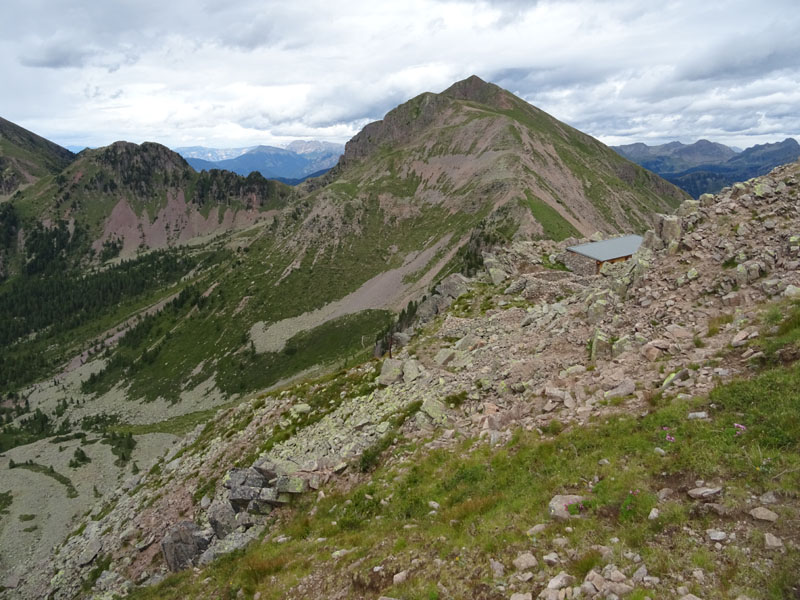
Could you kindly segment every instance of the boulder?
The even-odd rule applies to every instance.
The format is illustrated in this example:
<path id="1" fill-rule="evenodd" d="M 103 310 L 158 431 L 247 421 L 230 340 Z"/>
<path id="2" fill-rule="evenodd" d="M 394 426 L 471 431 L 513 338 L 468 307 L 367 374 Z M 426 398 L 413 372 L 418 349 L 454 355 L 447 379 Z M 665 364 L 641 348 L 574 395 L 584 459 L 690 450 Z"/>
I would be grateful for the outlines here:
<path id="1" fill-rule="evenodd" d="M 483 340 L 479 337 L 471 333 L 469 333 L 463 337 L 456 342 L 454 346 L 456 350 L 466 351 L 470 351 L 482 345 L 483 345 Z"/>
<path id="2" fill-rule="evenodd" d="M 197 566 L 204 566 L 209 564 L 221 556 L 242 548 L 255 539 L 263 531 L 263 527 L 254 527 L 244 532 L 238 531 L 232 533 L 224 539 L 217 539 L 204 550 L 197 561 Z"/>
<path id="3" fill-rule="evenodd" d="M 380 375 L 377 379 L 377 382 L 382 385 L 390 385 L 398 382 L 403 379 L 403 361 L 398 359 L 386 358 L 383 363 Z"/>
<path id="4" fill-rule="evenodd" d="M 765 536 L 765 548 L 768 550 L 781 550 L 784 546 L 782 540 L 778 537 L 766 531 Z"/>
<path id="5" fill-rule="evenodd" d="M 231 504 L 236 508 L 243 509 L 253 500 L 258 499 L 262 490 L 269 490 L 272 488 L 259 488 L 248 486 L 235 486 L 230 489 L 229 498 Z"/>
<path id="6" fill-rule="evenodd" d="M 93 562 L 95 558 L 101 550 L 101 543 L 99 539 L 93 537 L 85 546 L 78 559 L 79 566 L 86 566 Z"/>
<path id="7" fill-rule="evenodd" d="M 800 298 L 800 287 L 790 284 L 786 286 L 783 292 L 783 296 L 790 298 Z"/>
<path id="8" fill-rule="evenodd" d="M 428 416 L 434 424 L 442 425 L 447 422 L 446 406 L 441 401 L 432 398 L 428 398 L 423 403 L 420 409 L 422 413 Z"/>
<path id="9" fill-rule="evenodd" d="M 195 560 L 208 548 L 210 541 L 210 532 L 203 531 L 194 523 L 190 521 L 183 521 L 171 528 L 161 542 L 162 553 L 169 569 L 174 572 L 193 566 Z"/>
<path id="10" fill-rule="evenodd" d="M 503 577 L 505 573 L 505 569 L 504 565 L 500 562 L 490 558 L 490 567 L 495 578 L 495 579 L 499 579 Z"/>
<path id="11" fill-rule="evenodd" d="M 212 502 L 207 511 L 207 515 L 209 523 L 217 537 L 221 539 L 225 537 L 238 527 L 236 520 L 236 513 L 230 503 L 225 500 L 219 499 Z"/>
<path id="12" fill-rule="evenodd" d="M 502 292 L 506 295 L 513 295 L 518 294 L 524 290 L 527 284 L 527 280 L 523 277 L 518 279 L 513 282 Z"/>
<path id="13" fill-rule="evenodd" d="M 456 356 L 456 351 L 452 349 L 448 348 L 443 348 L 436 354 L 434 358 L 434 362 L 438 365 L 444 367 L 448 365 Z"/>
<path id="14" fill-rule="evenodd" d="M 680 217 L 687 216 L 694 214 L 698 212 L 700 206 L 700 202 L 696 200 L 685 200 L 678 208 L 676 211 L 676 215 Z"/>
<path id="15" fill-rule="evenodd" d="M 298 494 L 303 493 L 308 490 L 308 483 L 304 478 L 285 475 L 283 475 L 278 477 L 274 487 L 278 493 L 287 493 Z"/>
<path id="16" fill-rule="evenodd" d="M 548 582 L 547 588 L 551 590 L 559 590 L 570 586 L 576 581 L 575 577 L 566 573 L 562 571 Z"/>
<path id="17" fill-rule="evenodd" d="M 656 214 L 655 219 L 656 233 L 664 245 L 668 245 L 672 242 L 677 242 L 680 240 L 682 231 L 681 220 L 678 216 L 670 215 Z"/>
<path id="18" fill-rule="evenodd" d="M 267 481 L 262 473 L 252 467 L 250 468 L 236 468 L 229 471 L 223 482 L 223 486 L 229 489 L 243 486 L 252 487 L 262 487 L 266 485 Z"/>
<path id="19" fill-rule="evenodd" d="M 462 275 L 458 273 L 454 273 L 444 278 L 437 286 L 435 291 L 445 298 L 455 299 L 468 291 L 468 280 Z"/>
<path id="20" fill-rule="evenodd" d="M 534 568 L 538 566 L 538 562 L 536 558 L 530 552 L 526 552 L 519 555 L 513 562 L 515 569 L 519 571 L 523 571 Z"/>
<path id="21" fill-rule="evenodd" d="M 583 502 L 584 497 L 577 495 L 555 495 L 550 501 L 548 505 L 548 509 L 550 516 L 557 520 L 567 520 L 571 518 L 576 518 L 578 514 L 571 514 L 568 507 L 571 505 L 579 505 Z"/>
<path id="22" fill-rule="evenodd" d="M 633 395 L 636 389 L 635 382 L 631 379 L 625 379 L 611 390 L 605 393 L 604 397 L 607 399 L 619 398 Z"/>
<path id="23" fill-rule="evenodd" d="M 603 331 L 596 329 L 591 341 L 591 353 L 590 357 L 592 362 L 603 359 L 607 359 L 611 357 L 613 348 L 609 338 Z"/>
<path id="24" fill-rule="evenodd" d="M 643 239 L 642 246 L 651 250 L 656 251 L 662 250 L 665 247 L 663 242 L 656 232 L 652 230 L 648 230 L 645 234 Z"/>
<path id="25" fill-rule="evenodd" d="M 761 520 L 770 522 L 774 522 L 778 519 L 778 515 L 774 512 L 764 507 L 757 507 L 748 512 L 752 517 L 757 520 Z"/>
<path id="26" fill-rule="evenodd" d="M 419 378 L 423 371 L 422 365 L 415 359 L 405 360 L 403 364 L 403 379 L 404 383 L 410 383 Z"/>
<path id="27" fill-rule="evenodd" d="M 503 270 L 499 268 L 489 268 L 488 271 L 491 280 L 494 285 L 499 285 L 505 281 L 508 277 L 508 274 Z"/>
<path id="28" fill-rule="evenodd" d="M 289 503 L 290 497 L 288 493 L 280 492 L 275 488 L 262 488 L 254 500 L 270 504 L 274 506 L 280 506 Z"/>
<path id="29" fill-rule="evenodd" d="M 272 481 L 274 479 L 283 472 L 272 460 L 262 456 L 253 464 L 251 468 L 260 473 L 266 482 Z"/>
<path id="30" fill-rule="evenodd" d="M 694 499 L 705 499 L 713 497 L 719 495 L 723 489 L 720 487 L 699 487 L 691 489 L 687 492 L 690 497 Z"/>

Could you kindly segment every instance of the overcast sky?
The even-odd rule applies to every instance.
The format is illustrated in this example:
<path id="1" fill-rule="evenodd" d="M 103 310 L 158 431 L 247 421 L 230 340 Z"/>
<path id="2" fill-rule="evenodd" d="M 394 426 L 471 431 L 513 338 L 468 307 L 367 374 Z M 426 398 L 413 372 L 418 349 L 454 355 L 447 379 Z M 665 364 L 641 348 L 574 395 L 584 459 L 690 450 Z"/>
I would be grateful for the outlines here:
<path id="1" fill-rule="evenodd" d="M 160 142 L 172 147 L 194 145 L 226 147 L 284 143 L 296 138 L 343 142 L 398 104 L 424 91 L 439 91 L 472 74 L 497 83 L 558 118 L 611 144 L 706 139 L 743 147 L 800 135 L 800 16 L 797 0 L 519 0 L 428 0 L 331 2 L 311 0 L 3 0 L 0 22 L 0 115 L 63 145 L 104 145 L 119 139 Z"/>

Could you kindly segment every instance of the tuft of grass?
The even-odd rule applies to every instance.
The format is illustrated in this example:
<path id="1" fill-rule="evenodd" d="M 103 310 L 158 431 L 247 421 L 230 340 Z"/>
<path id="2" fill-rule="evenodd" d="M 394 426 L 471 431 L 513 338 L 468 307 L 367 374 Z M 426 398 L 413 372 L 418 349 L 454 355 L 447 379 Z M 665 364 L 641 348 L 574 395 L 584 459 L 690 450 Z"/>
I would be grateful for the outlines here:
<path id="1" fill-rule="evenodd" d="M 591 570 L 604 562 L 601 553 L 596 550 L 590 550 L 580 556 L 569 564 L 568 571 L 577 578 L 582 581 Z"/>
<path id="2" fill-rule="evenodd" d="M 90 571 L 87 577 L 81 584 L 81 590 L 84 594 L 88 594 L 93 589 L 95 584 L 100 577 L 102 573 L 110 567 L 112 560 L 111 555 L 100 555 L 95 561 L 95 565 Z"/>
<path id="3" fill-rule="evenodd" d="M 12 493 L 10 490 L 5 492 L 0 492 L 0 516 L 7 514 L 8 510 L 12 503 L 13 499 Z"/>
<path id="4" fill-rule="evenodd" d="M 542 431 L 547 434 L 552 435 L 558 435 L 563 431 L 564 427 L 563 423 L 557 419 L 552 419 L 552 420 L 543 427 L 542 426 Z"/>
<path id="5" fill-rule="evenodd" d="M 369 472 L 377 465 L 381 455 L 390 447 L 399 434 L 399 429 L 405 421 L 419 411 L 422 405 L 422 401 L 415 401 L 399 411 L 395 415 L 391 420 L 391 427 L 377 442 L 370 447 L 364 450 L 359 460 L 359 470 L 363 473 Z"/>
<path id="6" fill-rule="evenodd" d="M 725 314 L 714 317 L 709 320 L 707 333 L 705 337 L 712 337 L 718 334 L 722 327 L 732 322 L 734 317 L 733 314 Z"/>
<path id="7" fill-rule="evenodd" d="M 444 403 L 448 406 L 454 407 L 458 407 L 462 405 L 466 400 L 468 396 L 468 392 L 465 390 L 456 393 L 450 394 L 444 398 Z"/>
<path id="8" fill-rule="evenodd" d="M 23 514 L 19 515 L 19 520 L 23 522 L 30 521 L 36 518 L 36 515 L 32 514 Z"/>

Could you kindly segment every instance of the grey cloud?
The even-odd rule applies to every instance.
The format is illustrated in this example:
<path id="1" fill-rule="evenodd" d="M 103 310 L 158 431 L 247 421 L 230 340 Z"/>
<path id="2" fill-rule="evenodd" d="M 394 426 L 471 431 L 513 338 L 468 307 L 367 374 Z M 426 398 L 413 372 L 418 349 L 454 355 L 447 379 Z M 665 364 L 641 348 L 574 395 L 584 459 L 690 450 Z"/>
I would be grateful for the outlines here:
<path id="1" fill-rule="evenodd" d="M 772 134 L 799 134 L 800 46 L 795 0 L 774 0 L 757 6 L 750 0 L 707 0 L 704 4 L 678 0 L 655 4 L 641 0 L 420 0 L 407 8 L 356 0 L 346 6 L 311 0 L 289 3 L 270 0 L 208 0 L 204 2 L 149 0 L 115 2 L 64 0 L 54 5 L 28 0 L 6 0 L 3 12 L 14 17 L 0 22 L 0 74 L 9 85 L 0 90 L 0 107 L 35 121 L 35 112 L 53 117 L 38 119 L 63 139 L 77 140 L 76 129 L 92 133 L 91 144 L 109 142 L 101 137 L 186 136 L 231 139 L 231 145 L 244 145 L 279 135 L 344 136 L 420 92 L 443 90 L 455 79 L 474 73 L 515 93 L 570 124 L 597 136 L 631 141 L 673 136 L 740 137 Z M 153 121 L 163 108 L 163 122 Z M 272 101 L 283 93 L 290 100 Z M 30 67 L 41 69 L 31 78 Z"/>
<path id="2" fill-rule="evenodd" d="M 97 50 L 72 47 L 67 42 L 49 43 L 39 48 L 34 48 L 27 53 L 19 56 L 19 61 L 23 66 L 37 68 L 61 69 L 66 68 L 80 68 L 88 64 L 91 58 L 97 54 Z"/>

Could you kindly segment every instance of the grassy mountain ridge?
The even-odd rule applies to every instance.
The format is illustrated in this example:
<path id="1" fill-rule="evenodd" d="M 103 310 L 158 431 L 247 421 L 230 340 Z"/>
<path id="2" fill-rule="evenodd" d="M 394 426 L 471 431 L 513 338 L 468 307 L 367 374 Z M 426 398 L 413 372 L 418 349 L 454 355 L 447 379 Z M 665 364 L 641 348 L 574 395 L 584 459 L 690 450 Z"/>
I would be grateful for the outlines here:
<path id="1" fill-rule="evenodd" d="M 161 145 L 147 142 L 140 145 L 117 141 L 110 146 L 82 152 L 78 158 L 59 174 L 41 180 L 13 199 L 16 212 L 27 222 L 38 220 L 53 222 L 63 220 L 85 229 L 92 249 L 99 254 L 104 244 L 118 245 L 123 256 L 129 256 L 140 250 L 164 248 L 201 236 L 232 229 L 256 221 L 260 213 L 281 208 L 291 200 L 293 193 L 287 185 L 265 179 L 257 173 L 245 178 L 226 171 L 195 172 L 182 157 Z"/>
<path id="2" fill-rule="evenodd" d="M 530 192 L 585 236 L 595 231 L 643 231 L 653 211 L 666 211 L 683 197 L 679 190 L 620 157 L 598 141 L 558 121 L 501 88 L 472 76 L 439 94 L 425 93 L 390 111 L 382 121 L 369 124 L 346 145 L 345 152 L 334 173 L 340 191 L 410 200 L 409 205 L 441 204 L 450 210 L 470 212 L 481 206 L 517 208 Z M 526 234 L 549 235 L 535 219 L 528 218 L 519 223 Z"/>
<path id="3" fill-rule="evenodd" d="M 76 157 L 72 152 L 0 117 L 0 198 L 13 195 L 21 186 L 30 185 L 43 176 L 59 172 Z"/>

